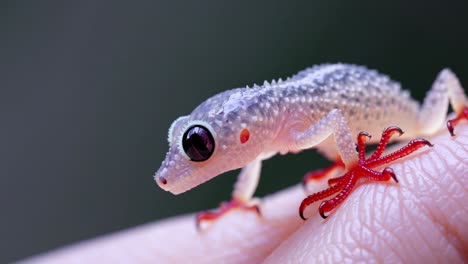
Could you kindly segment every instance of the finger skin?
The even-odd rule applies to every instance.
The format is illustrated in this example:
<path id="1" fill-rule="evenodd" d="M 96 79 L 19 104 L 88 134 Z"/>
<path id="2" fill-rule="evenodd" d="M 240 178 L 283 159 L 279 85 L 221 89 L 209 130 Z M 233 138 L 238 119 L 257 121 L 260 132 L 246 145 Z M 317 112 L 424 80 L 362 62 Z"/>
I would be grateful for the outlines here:
<path id="1" fill-rule="evenodd" d="M 458 133 L 455 138 L 450 138 L 447 133 L 442 133 L 430 140 L 436 145 L 431 149 L 418 152 L 420 154 L 395 163 L 391 165 L 400 180 L 399 184 L 368 183 L 358 187 L 345 203 L 326 220 L 313 217 L 293 234 L 268 257 L 265 263 L 345 263 L 349 262 L 422 263 L 466 263 L 468 257 L 468 125 L 457 127 Z"/>
<path id="2" fill-rule="evenodd" d="M 297 215 L 297 207 L 304 196 L 304 190 L 298 185 L 263 199 L 261 205 L 262 217 L 258 217 L 256 213 L 243 211 L 231 211 L 200 232 L 196 231 L 195 220 L 195 215 L 187 215 L 145 225 L 62 249 L 36 258 L 30 259 L 31 263 L 71 263 L 75 262 L 88 263 L 140 262 L 145 263 L 258 263 L 264 259 L 283 241 L 292 233 L 304 223 Z"/>
<path id="3" fill-rule="evenodd" d="M 266 259 L 266 263 L 295 263 L 356 261 L 373 262 L 391 262 L 400 261 L 409 263 L 429 261 L 458 263 L 468 259 L 468 125 L 460 124 L 457 128 L 457 137 L 451 138 L 446 130 L 430 140 L 435 146 L 415 153 L 403 160 L 391 164 L 401 183 L 368 183 L 358 186 L 346 201 L 324 221 L 317 213 L 318 203 L 313 204 L 306 210 L 309 221 L 303 222 L 297 214 L 297 207 L 306 195 L 300 186 L 295 186 L 262 199 L 261 208 L 263 217 L 259 218 L 256 214 L 239 211 L 232 211 L 201 232 L 195 230 L 194 215 L 183 216 L 141 226 L 57 250 L 24 261 L 30 263 L 121 262 L 158 263 L 258 263 Z M 314 192 L 325 186 L 325 182 L 309 191 Z"/>

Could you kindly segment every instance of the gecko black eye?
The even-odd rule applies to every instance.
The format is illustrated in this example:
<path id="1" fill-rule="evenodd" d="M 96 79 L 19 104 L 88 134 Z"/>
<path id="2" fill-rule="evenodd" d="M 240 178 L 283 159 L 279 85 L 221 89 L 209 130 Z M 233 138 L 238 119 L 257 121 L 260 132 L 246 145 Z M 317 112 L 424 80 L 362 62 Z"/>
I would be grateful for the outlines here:
<path id="1" fill-rule="evenodd" d="M 199 125 L 195 125 L 187 129 L 187 131 L 183 134 L 182 143 L 183 148 L 188 157 L 193 161 L 204 161 L 208 159 L 212 154 L 214 150 L 215 144 L 214 139 L 212 135 L 208 129 L 203 126 Z"/>

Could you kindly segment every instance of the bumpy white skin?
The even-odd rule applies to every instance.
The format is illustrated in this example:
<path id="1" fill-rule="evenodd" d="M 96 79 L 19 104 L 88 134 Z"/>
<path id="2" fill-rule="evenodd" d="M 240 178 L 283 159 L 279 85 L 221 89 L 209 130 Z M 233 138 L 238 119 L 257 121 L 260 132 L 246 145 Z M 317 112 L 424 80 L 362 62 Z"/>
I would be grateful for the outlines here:
<path id="1" fill-rule="evenodd" d="M 184 192 L 224 172 L 243 167 L 234 189 L 233 197 L 242 201 L 249 202 L 253 195 L 260 175 L 261 161 L 279 153 L 284 154 L 310 148 L 316 148 L 328 158 L 332 160 L 342 159 L 347 167 L 354 165 L 357 159 L 353 140 L 360 131 L 366 131 L 378 137 L 385 128 L 392 125 L 401 127 L 406 133 L 399 140 L 411 137 L 429 135 L 436 132 L 443 126 L 448 108 L 449 99 L 453 109 L 458 113 L 468 101 L 461 86 L 455 75 L 448 68 L 441 71 L 421 106 L 409 96 L 408 92 L 401 89 L 399 84 L 391 80 L 386 76 L 361 66 L 345 64 L 327 64 L 309 68 L 284 81 L 273 81 L 260 86 L 234 89 L 215 95 L 201 104 L 189 115 L 178 118 L 171 126 L 168 137 L 170 148 L 160 168 L 154 176 L 160 187 L 175 194 Z M 215 142 L 215 150 L 208 160 L 201 162 L 191 161 L 182 149 L 182 134 L 190 127 L 197 124 L 203 125 L 211 131 Z M 250 131 L 250 139 L 242 145 L 239 135 L 244 127 Z"/>

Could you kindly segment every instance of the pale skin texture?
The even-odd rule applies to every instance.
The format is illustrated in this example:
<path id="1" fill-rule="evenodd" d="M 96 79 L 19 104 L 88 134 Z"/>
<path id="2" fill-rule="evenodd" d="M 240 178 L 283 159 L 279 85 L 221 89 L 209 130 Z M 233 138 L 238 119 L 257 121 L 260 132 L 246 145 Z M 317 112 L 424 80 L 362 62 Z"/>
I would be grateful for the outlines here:
<path id="1" fill-rule="evenodd" d="M 294 186 L 262 199 L 261 206 L 263 217 L 259 219 L 254 213 L 238 210 L 232 211 L 216 221 L 208 229 L 198 232 L 195 228 L 193 215 L 180 216 L 130 229 L 52 252 L 26 261 L 32 263 L 115 263 L 128 262 L 151 263 L 260 263 L 280 263 L 349 262 L 364 261 L 368 263 L 394 262 L 417 263 L 462 263 L 468 260 L 468 175 L 468 126 L 465 120 L 455 128 L 456 135 L 453 139 L 445 129 L 428 139 L 434 144 L 434 148 L 424 148 L 401 160 L 396 161 L 391 165 L 400 180 L 399 184 L 391 183 L 372 182 L 359 185 L 346 201 L 324 221 L 316 212 L 319 203 L 312 204 L 306 213 L 310 218 L 304 222 L 297 215 L 297 207 L 306 194 L 300 186 Z M 324 186 L 313 186 L 311 191 L 321 190 Z"/>

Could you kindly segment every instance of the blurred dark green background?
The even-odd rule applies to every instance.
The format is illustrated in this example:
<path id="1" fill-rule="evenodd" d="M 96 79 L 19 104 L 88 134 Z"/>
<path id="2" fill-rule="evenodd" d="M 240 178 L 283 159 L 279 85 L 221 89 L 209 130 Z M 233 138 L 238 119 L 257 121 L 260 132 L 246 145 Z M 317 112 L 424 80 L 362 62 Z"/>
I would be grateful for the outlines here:
<path id="1" fill-rule="evenodd" d="M 210 208 L 229 198 L 236 172 L 228 173 L 185 194 L 174 196 L 159 189 L 151 178 L 167 151 L 167 129 L 174 119 L 189 112 L 206 98 L 223 90 L 287 76 L 313 64 L 341 61 L 367 65 L 390 75 L 412 91 L 413 96 L 421 99 L 440 69 L 450 66 L 468 87 L 468 12 L 466 1 L 342 1 L 254 1 L 223 3 L 219 1 L 66 1 L 1 1 L 0 10 L 0 263 L 21 258 L 73 242 L 174 215 Z M 266 162 L 257 195 L 262 196 L 298 182 L 307 170 L 323 166 L 325 161 L 313 152 L 278 157 Z"/>

